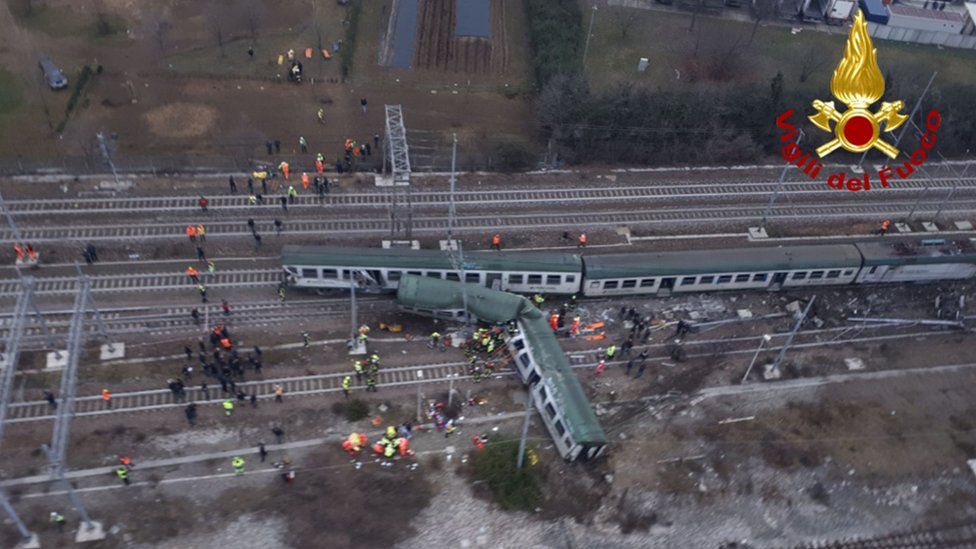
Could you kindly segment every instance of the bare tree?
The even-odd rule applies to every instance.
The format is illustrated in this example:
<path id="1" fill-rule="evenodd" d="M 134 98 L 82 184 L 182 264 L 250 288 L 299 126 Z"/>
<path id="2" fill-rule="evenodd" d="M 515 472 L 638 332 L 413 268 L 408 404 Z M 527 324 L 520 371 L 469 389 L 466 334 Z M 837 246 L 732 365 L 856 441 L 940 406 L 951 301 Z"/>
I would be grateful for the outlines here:
<path id="1" fill-rule="evenodd" d="M 252 42 L 257 42 L 257 38 L 261 23 L 265 16 L 265 8 L 262 0 L 246 0 L 241 7 L 241 11 L 244 15 L 244 22 Z M 315 5 L 313 0 L 313 6 Z"/>
<path id="2" fill-rule="evenodd" d="M 761 22 L 771 17 L 777 13 L 778 9 L 778 5 L 776 0 L 753 0 L 751 6 L 751 12 L 754 22 L 747 44 L 751 45 L 755 35 Z"/>
<path id="3" fill-rule="evenodd" d="M 800 69 L 799 82 L 803 83 L 816 71 L 829 62 L 829 59 L 819 53 L 819 51 L 815 46 L 810 46 L 800 60 Z"/>
<path id="4" fill-rule="evenodd" d="M 705 0 L 694 0 L 694 5 L 692 11 L 692 16 L 689 28 L 689 32 L 694 30 L 697 20 L 699 13 L 704 11 L 705 4 Z M 697 51 L 697 43 L 696 45 L 696 53 Z"/>
<path id="5" fill-rule="evenodd" d="M 224 48 L 227 31 L 228 30 L 224 27 L 228 25 L 227 17 L 228 9 L 224 2 L 212 1 L 204 4 L 207 8 L 207 15 L 206 19 L 212 35 L 216 41 L 219 48 L 221 57 L 225 57 L 225 52 Z"/>
<path id="6" fill-rule="evenodd" d="M 611 11 L 611 18 L 616 28 L 620 33 L 621 40 L 626 40 L 629 32 L 638 22 L 633 10 L 621 7 L 619 7 Z"/>

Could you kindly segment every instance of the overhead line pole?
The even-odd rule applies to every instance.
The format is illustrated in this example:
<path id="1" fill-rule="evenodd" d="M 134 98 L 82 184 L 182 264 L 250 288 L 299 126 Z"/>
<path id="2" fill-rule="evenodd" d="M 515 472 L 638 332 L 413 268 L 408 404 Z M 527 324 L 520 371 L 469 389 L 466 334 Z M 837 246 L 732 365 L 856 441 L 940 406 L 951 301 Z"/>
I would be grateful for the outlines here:
<path id="1" fill-rule="evenodd" d="M 517 469 L 523 469 L 525 449 L 530 422 L 532 409 L 532 403 L 533 399 L 532 395 L 535 385 L 533 384 L 528 387 L 525 413 L 521 435 L 519 445 L 517 461 Z"/>
<path id="2" fill-rule="evenodd" d="M 782 172 L 776 189 L 770 199 L 763 213 L 760 224 L 760 228 L 764 229 L 769 215 L 774 204 L 782 190 L 786 176 L 792 164 L 787 162 Z M 802 129 L 799 129 L 799 135 L 796 143 L 798 146 L 805 134 Z"/>
<path id="3" fill-rule="evenodd" d="M 33 278 L 22 279 L 24 290 L 18 297 L 14 310 L 14 314 L 5 345 L 4 352 L 5 363 L 0 384 L 0 442 L 2 440 L 6 425 L 6 418 L 20 353 L 20 341 L 23 335 L 33 288 Z"/>
<path id="4" fill-rule="evenodd" d="M 457 137 L 455 133 L 453 139 L 450 184 L 448 226 L 447 232 L 448 250 L 448 254 L 454 268 L 458 273 L 459 279 L 461 283 L 462 301 L 464 310 L 465 326 L 469 327 L 471 323 L 470 316 L 468 310 L 468 297 L 462 245 L 460 241 L 456 242 L 456 248 L 457 255 L 455 255 L 453 229 L 454 222 L 456 215 L 456 205 L 455 201 L 456 185 L 456 165 Z"/>
<path id="5" fill-rule="evenodd" d="M 802 314 L 795 324 L 788 337 L 786 342 L 783 345 L 773 364 L 773 370 L 778 369 L 779 366 L 786 353 L 807 315 L 811 309 L 817 295 L 813 295 L 807 304 Z"/>
<path id="6" fill-rule="evenodd" d="M 909 116 L 908 120 L 913 121 L 923 99 L 924 98 L 938 73 L 937 71 L 934 71 L 922 93 L 917 100 Z M 902 129 L 895 141 L 893 145 L 897 147 L 904 136 L 904 135 L 908 127 L 906 124 Z M 865 151 L 858 163 L 858 167 L 862 166 L 865 159 L 869 151 Z"/>

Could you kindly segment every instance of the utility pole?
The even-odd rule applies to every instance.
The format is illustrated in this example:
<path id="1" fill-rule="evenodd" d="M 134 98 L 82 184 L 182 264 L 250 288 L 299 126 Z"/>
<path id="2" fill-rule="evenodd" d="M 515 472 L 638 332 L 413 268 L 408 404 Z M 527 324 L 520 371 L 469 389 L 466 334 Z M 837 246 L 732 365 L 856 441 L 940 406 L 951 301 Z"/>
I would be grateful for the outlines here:
<path id="1" fill-rule="evenodd" d="M 11 505 L 5 493 L 0 489 L 0 505 L 5 511 L 18 530 L 22 539 L 20 547 L 25 548 L 40 548 L 39 540 L 37 535 L 29 530 Z"/>
<path id="2" fill-rule="evenodd" d="M 458 274 L 459 280 L 461 284 L 462 300 L 464 311 L 465 325 L 466 329 L 470 327 L 471 323 L 471 319 L 468 310 L 468 298 L 466 276 L 464 265 L 463 252 L 461 241 L 454 242 L 453 227 L 456 216 L 455 194 L 456 190 L 456 167 L 457 137 L 454 133 L 453 140 L 450 184 L 449 201 L 449 209 L 447 235 L 448 253 L 453 267 Z"/>
<path id="3" fill-rule="evenodd" d="M 943 210 L 947 202 L 949 202 L 957 189 L 959 183 L 962 183 L 962 180 L 968 170 L 972 165 L 972 163 L 967 163 L 961 174 L 956 174 L 954 169 L 948 164 L 947 160 L 941 152 L 938 152 L 939 156 L 943 159 L 947 167 L 957 179 L 957 183 L 953 184 L 949 192 L 940 204 L 933 218 L 933 221 L 937 221 Z M 969 150 L 966 151 L 968 157 Z"/>
<path id="4" fill-rule="evenodd" d="M 0 211 L 4 216 L 7 223 L 13 235 L 16 244 L 17 244 L 23 248 L 26 244 L 21 235 L 20 231 L 11 214 L 6 206 L 5 201 L 0 193 Z"/>
<path id="5" fill-rule="evenodd" d="M 525 449 L 532 410 L 532 395 L 535 385 L 533 384 L 528 387 L 525 413 L 518 451 L 517 464 L 517 469 L 523 469 Z"/>
<path id="6" fill-rule="evenodd" d="M 773 364 L 773 369 L 776 370 L 779 366 L 786 353 L 807 315 L 811 309 L 817 295 L 813 295 L 807 304 L 802 314 L 795 324 L 788 337 L 787 340 L 782 347 Z"/>
<path id="7" fill-rule="evenodd" d="M 390 216 L 391 222 L 391 239 L 395 239 L 398 234 L 402 233 L 405 240 L 412 240 L 412 205 L 410 189 L 412 173 L 405 127 L 401 105 L 385 105 L 385 140 L 384 171 L 388 164 L 392 180 Z"/>
<path id="8" fill-rule="evenodd" d="M 764 229 L 769 215 L 773 206 L 782 190 L 786 176 L 792 164 L 787 162 L 781 174 L 778 185 L 764 211 L 760 223 L 760 229 Z M 805 135 L 802 129 L 799 129 L 799 135 L 796 142 L 797 146 Z"/>
<path id="9" fill-rule="evenodd" d="M 119 178 L 113 161 L 103 132 L 98 132 L 96 135 L 99 145 L 100 150 L 104 159 L 108 164 L 113 174 L 117 190 L 119 187 Z"/>
<path id="10" fill-rule="evenodd" d="M 586 63 L 590 41 L 592 34 L 592 30 L 595 18 L 595 15 L 598 9 L 596 5 L 592 6 L 591 16 L 586 39 L 582 63 L 584 72 Z"/>
<path id="11" fill-rule="evenodd" d="M 924 97 L 926 96 L 929 89 L 938 73 L 934 71 L 922 93 L 917 100 L 908 118 L 909 121 L 913 121 L 914 117 L 918 110 Z M 895 141 L 893 145 L 897 147 L 902 139 L 908 127 L 906 124 L 902 129 Z M 865 159 L 869 151 L 865 151 L 858 163 L 858 167 L 862 166 Z"/>
<path id="12" fill-rule="evenodd" d="M 765 345 L 766 344 L 771 341 L 772 337 L 768 334 L 764 334 L 760 340 L 760 343 L 740 383 L 745 383 L 760 353 Z"/>

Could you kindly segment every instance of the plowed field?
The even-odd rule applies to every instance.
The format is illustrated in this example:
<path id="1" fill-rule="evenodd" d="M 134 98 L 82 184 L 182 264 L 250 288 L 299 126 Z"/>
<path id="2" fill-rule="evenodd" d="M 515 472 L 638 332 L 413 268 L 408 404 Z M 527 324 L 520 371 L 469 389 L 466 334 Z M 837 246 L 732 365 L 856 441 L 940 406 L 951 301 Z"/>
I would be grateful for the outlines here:
<path id="1" fill-rule="evenodd" d="M 466 37 L 456 37 L 454 33 L 456 17 L 456 0 L 419 0 L 418 32 L 413 64 L 414 68 L 444 70 L 444 71 L 479 74 L 498 74 L 504 71 L 507 65 L 507 53 L 504 19 L 505 2 L 501 0 L 491 0 L 490 17 L 490 38 Z"/>

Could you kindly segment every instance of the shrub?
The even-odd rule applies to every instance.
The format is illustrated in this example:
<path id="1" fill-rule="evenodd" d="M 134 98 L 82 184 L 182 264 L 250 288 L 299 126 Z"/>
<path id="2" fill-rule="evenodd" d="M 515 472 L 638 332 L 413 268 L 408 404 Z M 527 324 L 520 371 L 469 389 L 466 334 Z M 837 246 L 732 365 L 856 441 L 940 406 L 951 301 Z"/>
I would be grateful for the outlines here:
<path id="1" fill-rule="evenodd" d="M 536 508 L 542 501 L 541 484 L 536 471 L 526 463 L 521 470 L 517 469 L 518 441 L 507 441 L 488 445 L 481 451 L 474 453 L 471 462 L 475 477 L 487 485 L 500 508 L 504 510 L 523 510 L 530 511 Z"/>
<path id="2" fill-rule="evenodd" d="M 530 167 L 535 159 L 535 155 L 531 152 L 529 143 L 521 139 L 513 138 L 499 138 L 493 143 L 492 150 L 492 156 L 494 160 L 493 167 L 499 171 L 506 172 L 511 172 L 523 170 Z"/>
<path id="3" fill-rule="evenodd" d="M 353 0 L 348 6 L 347 10 L 348 16 L 342 48 L 340 55 L 340 66 L 342 78 L 346 78 L 350 74 L 352 67 L 355 53 L 358 30 L 358 25 L 361 13 L 361 5 L 360 0 Z"/>
<path id="4" fill-rule="evenodd" d="M 583 33 L 582 28 L 582 17 L 577 0 L 525 0 L 525 6 L 528 23 L 530 43 L 532 52 L 532 65 L 537 85 L 540 89 L 556 74 L 572 74 L 580 71 Z"/>

